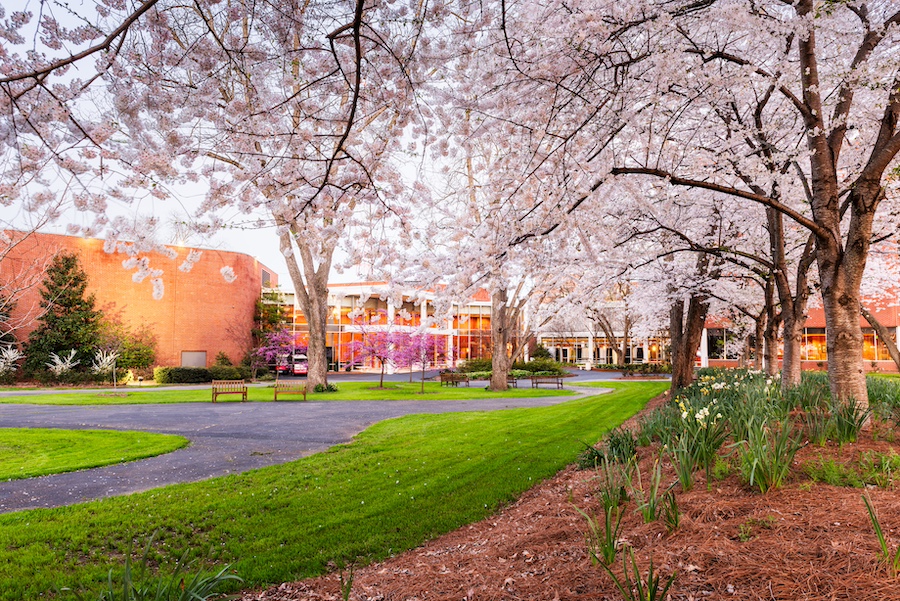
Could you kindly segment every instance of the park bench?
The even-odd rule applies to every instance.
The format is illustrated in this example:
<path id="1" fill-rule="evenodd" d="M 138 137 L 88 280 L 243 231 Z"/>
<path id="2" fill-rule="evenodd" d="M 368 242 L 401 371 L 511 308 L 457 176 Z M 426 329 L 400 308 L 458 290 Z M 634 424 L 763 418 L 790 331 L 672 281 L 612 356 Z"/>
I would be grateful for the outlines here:
<path id="1" fill-rule="evenodd" d="M 212 402 L 215 403 L 219 395 L 228 394 L 240 394 L 242 397 L 242 402 L 247 400 L 247 386 L 243 380 L 212 380 Z"/>
<path id="2" fill-rule="evenodd" d="M 507 376 L 507 386 L 517 388 L 518 386 L 517 382 L 517 378 L 513 376 Z"/>
<path id="3" fill-rule="evenodd" d="M 274 388 L 274 401 L 279 401 L 279 395 L 298 395 L 302 394 L 304 402 L 306 400 L 307 390 L 307 386 L 306 382 L 292 381 L 287 380 L 285 381 L 276 381 Z"/>
<path id="4" fill-rule="evenodd" d="M 469 379 L 468 375 L 464 373 L 447 372 L 440 374 L 440 380 L 441 386 L 458 386 L 460 382 L 465 382 L 467 387 L 469 386 Z"/>
<path id="5" fill-rule="evenodd" d="M 555 385 L 559 389 L 563 389 L 563 378 L 560 376 L 532 376 L 531 379 L 532 384 L 532 388 L 538 388 L 542 384 Z"/>

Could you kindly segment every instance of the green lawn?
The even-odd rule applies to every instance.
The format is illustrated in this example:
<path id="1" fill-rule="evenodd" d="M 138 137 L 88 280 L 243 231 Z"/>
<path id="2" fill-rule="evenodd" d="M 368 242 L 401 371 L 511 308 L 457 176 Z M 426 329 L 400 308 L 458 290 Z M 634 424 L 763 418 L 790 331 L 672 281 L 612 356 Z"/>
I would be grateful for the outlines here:
<path id="1" fill-rule="evenodd" d="M 608 380 L 593 382 L 578 382 L 577 386 L 580 388 L 612 388 L 611 382 L 651 382 L 655 380 L 643 380 L 639 378 L 632 380 Z M 659 378 L 656 382 L 669 381 L 664 378 Z"/>
<path id="2" fill-rule="evenodd" d="M 72 430 L 20 428 L 0 429 L 0 480 L 20 479 L 108 465 L 154 456 L 173 451 L 187 445 L 189 441 L 179 436 L 126 431 Z"/>
<path id="3" fill-rule="evenodd" d="M 52 510 L 34 510 L 0 516 L 0 600 L 37 599 L 55 587 L 72 586 L 83 591 L 100 589 L 111 567 L 120 572 L 128 539 L 137 538 L 136 548 L 156 531 L 153 562 L 167 570 L 186 547 L 215 565 L 232 564 L 248 588 L 324 573 L 331 561 L 374 561 L 419 545 L 423 541 L 485 517 L 575 459 L 585 441 L 595 441 L 668 387 L 664 382 L 609 383 L 616 393 L 572 400 L 552 407 L 434 415 L 415 415 L 378 423 L 359 435 L 353 442 L 304 459 L 243 474 L 191 484 L 171 486 L 138 494 Z"/>
<path id="4" fill-rule="evenodd" d="M 390 382 L 386 384 L 384 389 L 378 389 L 378 382 L 340 382 L 338 392 L 326 393 L 309 393 L 306 401 L 391 400 L 449 400 L 562 396 L 571 395 L 573 392 L 547 389 L 513 388 L 503 392 L 493 392 L 485 390 L 486 382 L 473 382 L 471 387 L 442 387 L 438 382 L 426 382 L 424 395 L 421 391 L 421 383 Z M 93 392 L 34 394 L 15 396 L 0 396 L 0 404 L 86 405 L 151 404 L 160 403 L 212 402 L 209 385 L 190 390 L 179 390 L 163 387 L 142 390 L 129 387 L 117 393 Z M 248 400 L 258 402 L 273 402 L 273 385 L 263 386 L 251 386 L 248 390 Z M 220 396 L 217 402 L 240 402 L 240 395 Z"/>

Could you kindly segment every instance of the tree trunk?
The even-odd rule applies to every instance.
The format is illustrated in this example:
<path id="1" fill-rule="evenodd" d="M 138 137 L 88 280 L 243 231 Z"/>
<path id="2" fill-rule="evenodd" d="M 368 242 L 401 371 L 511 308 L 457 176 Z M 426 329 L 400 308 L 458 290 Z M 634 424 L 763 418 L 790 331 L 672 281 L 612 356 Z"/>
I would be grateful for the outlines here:
<path id="1" fill-rule="evenodd" d="M 769 311 L 768 302 L 768 294 L 767 296 L 767 305 L 754 320 L 754 341 L 752 349 L 754 354 L 754 359 L 752 364 L 754 370 L 762 371 L 765 365 L 763 356 L 765 345 L 765 337 L 768 320 Z M 771 288 L 767 285 L 767 290 Z M 750 345 L 748 343 L 748 351 Z"/>
<path id="2" fill-rule="evenodd" d="M 768 316 L 764 335 L 765 339 L 764 350 L 765 354 L 764 363 L 764 368 L 767 375 L 772 376 L 777 375 L 779 370 L 778 359 L 778 334 L 780 321 L 780 317 L 776 315 L 773 306 L 772 313 Z"/>
<path id="3" fill-rule="evenodd" d="M 860 312 L 866 320 L 873 328 L 877 334 L 880 341 L 883 342 L 888 351 L 889 355 L 897 368 L 900 370 L 900 352 L 893 337 L 887 327 L 880 323 L 874 315 L 865 308 L 865 306 L 861 305 Z"/>
<path id="4" fill-rule="evenodd" d="M 782 387 L 786 390 L 800 384 L 802 372 L 801 352 L 805 322 L 805 316 L 799 318 L 790 311 L 782 310 L 783 330 L 783 346 L 782 375 L 781 379 Z"/>
<path id="5" fill-rule="evenodd" d="M 672 395 L 691 384 L 694 376 L 694 366 L 696 354 L 699 348 L 708 307 L 705 296 L 692 295 L 689 300 L 687 313 L 685 321 L 684 301 L 680 300 L 675 301 L 670 311 L 670 332 L 672 363 Z"/>
<path id="6" fill-rule="evenodd" d="M 295 222 L 290 222 L 290 229 L 280 233 L 280 246 L 302 311 L 307 321 L 309 332 L 307 355 L 308 366 L 307 383 L 308 388 L 312 389 L 318 385 L 326 386 L 328 368 L 326 346 L 327 319 L 329 314 L 327 284 L 334 247 L 320 249 L 318 266 L 310 248 L 303 243 L 301 227 Z M 293 245 L 296 244 L 300 257 L 299 263 Z M 285 225 L 284 221 L 278 220 L 279 225 Z"/>
<path id="7" fill-rule="evenodd" d="M 611 323 L 608 318 L 604 315 L 597 313 L 595 321 L 600 327 L 607 341 L 607 347 L 613 351 L 613 363 L 620 366 L 624 364 L 624 360 L 618 349 L 615 333 Z M 607 362 L 604 356 L 603 364 Z"/>
<path id="8" fill-rule="evenodd" d="M 621 363 L 618 365 L 624 365 L 626 356 L 628 357 L 630 363 L 634 363 L 634 358 L 627 354 L 627 350 L 630 344 L 630 321 L 628 317 L 624 315 L 623 320 L 623 335 L 620 355 L 621 359 Z"/>
<path id="9" fill-rule="evenodd" d="M 508 389 L 508 376 L 512 361 L 507 351 L 510 340 L 510 318 L 507 303 L 507 290 L 503 288 L 495 291 L 492 295 L 491 321 L 492 357 L 492 375 L 488 389 L 494 391 L 504 391 Z"/>
<path id="10" fill-rule="evenodd" d="M 860 285 L 865 266 L 874 215 L 860 215 L 854 211 L 848 227 L 846 248 L 841 246 L 841 220 L 836 218 L 831 223 L 830 236 L 818 236 L 816 242 L 817 250 L 816 254 L 826 323 L 826 339 L 829 380 L 832 398 L 842 401 L 854 398 L 864 406 L 868 406 L 868 400 L 862 352 L 863 340 L 860 322 Z M 851 206 L 872 203 L 874 198 L 866 198 L 865 186 L 861 184 L 852 190 L 847 201 Z M 835 206 L 838 202 L 837 185 L 822 187 L 833 192 Z"/>
<path id="11" fill-rule="evenodd" d="M 811 29 L 807 34 L 798 38 L 798 65 L 801 76 L 804 116 L 811 180 L 811 208 L 815 226 L 816 255 L 825 315 L 829 380 L 832 397 L 839 402 L 854 398 L 867 408 L 868 400 L 862 354 L 862 334 L 859 321 L 860 287 L 871 239 L 874 216 L 884 192 L 881 183 L 882 176 L 898 152 L 896 129 L 900 107 L 896 79 L 893 84 L 877 138 L 861 173 L 843 200 L 839 193 L 839 177 L 837 163 L 844 140 L 853 93 L 852 87 L 838 90 L 839 101 L 833 117 L 834 123 L 844 123 L 834 128 L 826 126 L 819 73 L 815 31 Z M 798 17 L 813 18 L 819 6 L 812 0 L 799 0 L 794 4 Z M 859 49 L 860 61 L 875 47 L 873 43 Z"/>
<path id="12" fill-rule="evenodd" d="M 305 303 L 302 295 L 297 295 L 301 300 L 301 308 L 307 320 L 309 329 L 309 335 L 307 355 L 308 359 L 308 366 L 307 385 L 311 389 L 320 384 L 324 386 L 327 385 L 327 370 L 326 331 L 328 311 L 327 300 L 327 287 L 325 277 L 321 280 L 310 283 Z M 295 291 L 298 284 L 295 282 Z"/>

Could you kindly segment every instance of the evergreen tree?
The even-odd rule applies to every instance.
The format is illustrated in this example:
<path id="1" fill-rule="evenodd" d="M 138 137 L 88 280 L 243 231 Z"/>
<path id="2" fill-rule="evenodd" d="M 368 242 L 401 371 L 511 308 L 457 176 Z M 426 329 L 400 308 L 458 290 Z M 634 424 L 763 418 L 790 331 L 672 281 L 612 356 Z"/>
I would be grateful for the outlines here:
<path id="1" fill-rule="evenodd" d="M 95 298 L 93 294 L 85 296 L 88 281 L 76 254 L 61 253 L 54 258 L 45 275 L 41 291 L 43 313 L 39 320 L 40 324 L 30 335 L 27 346 L 25 367 L 27 371 L 44 370 L 52 352 L 61 356 L 74 348 L 80 367 L 89 367 L 93 360 L 94 350 L 98 343 L 102 313 L 95 308 Z"/>

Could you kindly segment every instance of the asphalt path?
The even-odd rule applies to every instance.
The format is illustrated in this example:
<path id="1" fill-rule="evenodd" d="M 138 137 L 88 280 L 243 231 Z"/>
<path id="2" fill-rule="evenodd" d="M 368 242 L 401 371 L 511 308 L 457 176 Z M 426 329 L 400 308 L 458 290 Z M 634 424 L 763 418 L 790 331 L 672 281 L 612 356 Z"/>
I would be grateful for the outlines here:
<path id="1" fill-rule="evenodd" d="M 444 401 L 356 401 L 249 403 L 234 402 L 143 405 L 67 406 L 15 404 L 0 405 L 0 427 L 28 427 L 82 429 L 133 430 L 182 435 L 191 441 L 189 447 L 151 458 L 99 468 L 0 483 L 0 513 L 34 508 L 63 506 L 112 496 L 128 494 L 177 483 L 192 482 L 287 462 L 351 441 L 355 435 L 376 422 L 416 413 L 443 413 L 546 406 L 573 399 L 568 397 L 553 397 Z M 601 379 L 594 374 L 577 374 L 568 384 Z M 346 380 L 364 380 L 364 376 L 340 378 Z"/>

